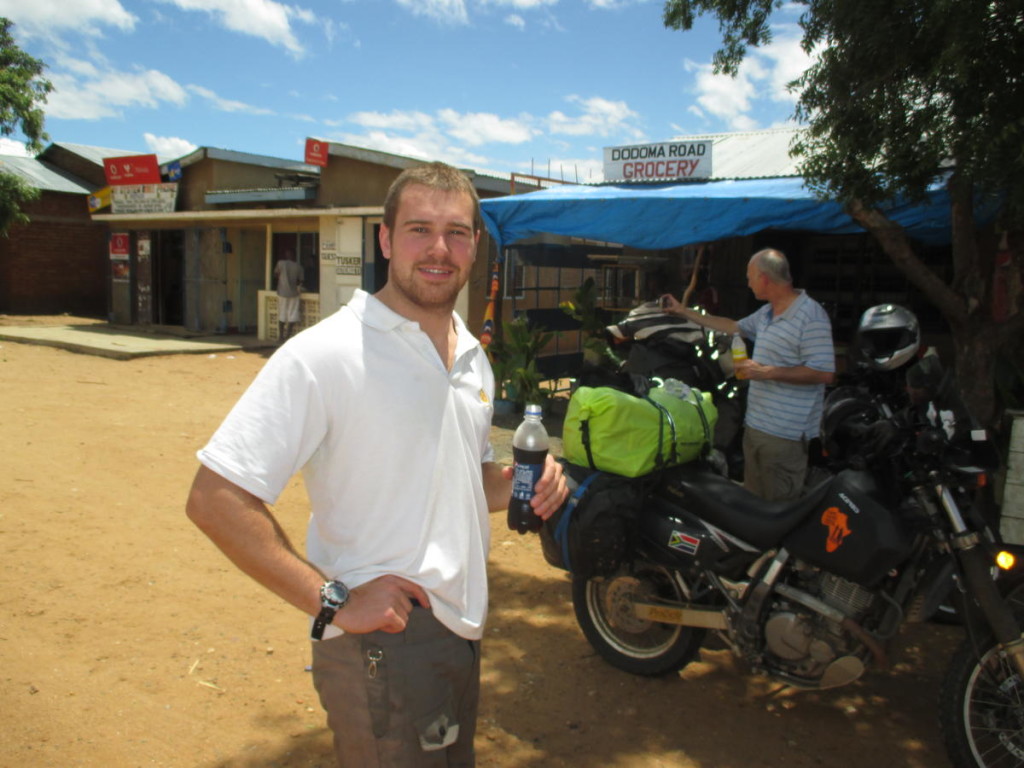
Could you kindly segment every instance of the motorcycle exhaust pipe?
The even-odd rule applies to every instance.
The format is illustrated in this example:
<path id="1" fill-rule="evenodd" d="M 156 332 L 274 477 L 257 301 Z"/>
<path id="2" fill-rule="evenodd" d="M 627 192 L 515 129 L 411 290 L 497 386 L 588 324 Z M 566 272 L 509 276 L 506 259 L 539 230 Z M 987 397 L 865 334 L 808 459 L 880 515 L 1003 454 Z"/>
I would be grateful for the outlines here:
<path id="1" fill-rule="evenodd" d="M 662 603 L 638 602 L 633 602 L 633 609 L 636 617 L 659 623 L 694 627 L 715 630 L 728 630 L 728 624 L 725 613 L 721 610 L 694 608 L 687 606 L 673 606 Z"/>

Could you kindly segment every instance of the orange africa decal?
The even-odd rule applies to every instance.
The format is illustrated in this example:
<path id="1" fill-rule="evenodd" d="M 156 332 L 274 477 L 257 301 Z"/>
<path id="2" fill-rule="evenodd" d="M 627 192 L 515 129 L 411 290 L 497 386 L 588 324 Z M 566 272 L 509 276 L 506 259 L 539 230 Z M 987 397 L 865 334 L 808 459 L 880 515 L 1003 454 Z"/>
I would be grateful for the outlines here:
<path id="1" fill-rule="evenodd" d="M 840 511 L 837 507 L 829 507 L 822 515 L 821 520 L 822 524 L 828 527 L 829 533 L 826 543 L 826 551 L 830 553 L 836 551 L 843 543 L 845 538 L 852 533 L 848 526 L 848 516 Z"/>

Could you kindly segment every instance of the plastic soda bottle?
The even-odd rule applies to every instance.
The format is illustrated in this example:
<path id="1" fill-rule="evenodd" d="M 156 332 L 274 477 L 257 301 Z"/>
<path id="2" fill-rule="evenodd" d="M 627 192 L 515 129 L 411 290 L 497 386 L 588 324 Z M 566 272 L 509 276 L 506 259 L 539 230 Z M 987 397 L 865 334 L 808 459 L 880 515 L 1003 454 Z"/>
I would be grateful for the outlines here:
<path id="1" fill-rule="evenodd" d="M 542 476 L 549 445 L 549 437 L 541 420 L 542 414 L 541 405 L 527 404 L 525 408 L 524 419 L 514 433 L 512 443 L 514 466 L 512 494 L 508 506 L 508 528 L 523 533 L 540 530 L 543 520 L 533 512 L 530 502 L 534 495 L 534 487 Z"/>
<path id="2" fill-rule="evenodd" d="M 748 357 L 746 343 L 739 333 L 733 335 L 731 346 L 731 354 L 735 369 L 735 375 L 737 379 L 746 379 L 745 373 L 741 372 L 739 364 L 747 361 Z"/>

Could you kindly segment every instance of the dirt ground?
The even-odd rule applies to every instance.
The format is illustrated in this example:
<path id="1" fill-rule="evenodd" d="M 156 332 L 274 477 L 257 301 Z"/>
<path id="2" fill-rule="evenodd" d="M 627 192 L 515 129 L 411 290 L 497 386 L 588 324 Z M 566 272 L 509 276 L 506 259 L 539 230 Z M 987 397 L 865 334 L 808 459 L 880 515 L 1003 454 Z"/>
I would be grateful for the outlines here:
<path id="1" fill-rule="evenodd" d="M 198 449 L 267 358 L 255 353 L 171 356 L 118 361 L 36 346 L 0 341 L 0 711 L 0 768 L 41 768 L 53 766 L 215 768 L 330 767 L 330 735 L 311 685 L 305 618 L 243 576 L 187 521 L 183 509 Z M 668 679 L 641 679 L 614 670 L 593 653 L 574 621 L 567 576 L 544 563 L 536 537 L 511 534 L 498 513 L 492 517 L 491 614 L 484 642 L 482 707 L 477 744 L 480 766 L 510 768 L 550 766 L 700 768 L 812 767 L 930 768 L 947 765 L 936 723 L 936 702 L 943 669 L 960 631 L 936 625 L 910 627 L 895 643 L 891 670 L 871 672 L 850 687 L 822 693 L 797 692 L 746 672 L 721 647 L 703 651 L 701 660 Z M 294 479 L 276 508 L 282 524 L 301 547 L 308 509 L 300 479 Z M 496 444 L 508 456 L 509 430 L 494 429 Z"/>

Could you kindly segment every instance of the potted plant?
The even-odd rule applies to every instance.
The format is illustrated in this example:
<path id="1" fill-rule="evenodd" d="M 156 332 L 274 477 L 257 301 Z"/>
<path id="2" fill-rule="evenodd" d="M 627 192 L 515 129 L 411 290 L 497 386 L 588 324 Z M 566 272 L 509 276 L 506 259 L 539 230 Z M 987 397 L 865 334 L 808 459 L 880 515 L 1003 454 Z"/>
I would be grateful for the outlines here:
<path id="1" fill-rule="evenodd" d="M 582 345 L 584 364 L 591 366 L 600 366 L 607 360 L 614 362 L 614 356 L 606 339 L 605 332 L 608 321 L 597 305 L 598 292 L 595 280 L 588 277 L 573 295 L 571 300 L 562 302 L 560 306 L 564 312 L 580 322 L 580 329 L 583 339 Z"/>
<path id="2" fill-rule="evenodd" d="M 537 359 L 540 353 L 554 337 L 554 333 L 537 326 L 530 327 L 525 316 L 521 315 L 513 320 L 504 322 L 502 337 L 493 341 L 489 347 L 495 379 L 495 412 L 508 408 L 499 404 L 503 401 L 511 401 L 519 411 L 528 403 L 546 404 L 550 395 L 549 391 L 540 385 L 544 378 L 537 368 Z"/>

